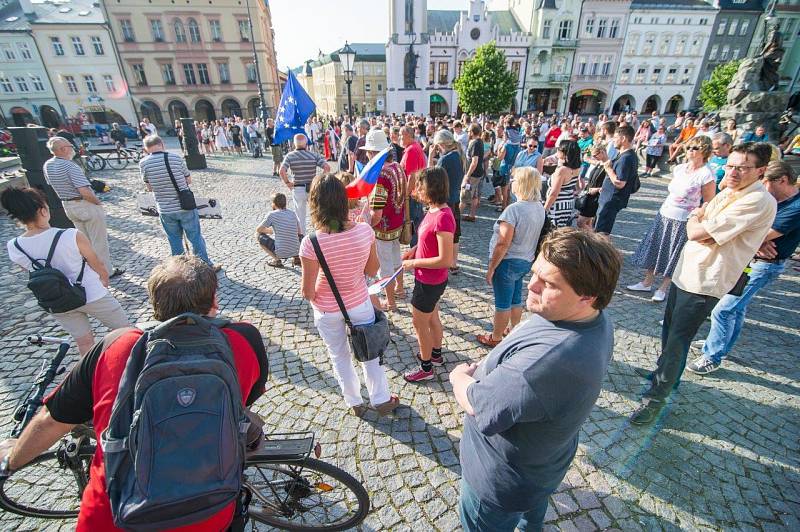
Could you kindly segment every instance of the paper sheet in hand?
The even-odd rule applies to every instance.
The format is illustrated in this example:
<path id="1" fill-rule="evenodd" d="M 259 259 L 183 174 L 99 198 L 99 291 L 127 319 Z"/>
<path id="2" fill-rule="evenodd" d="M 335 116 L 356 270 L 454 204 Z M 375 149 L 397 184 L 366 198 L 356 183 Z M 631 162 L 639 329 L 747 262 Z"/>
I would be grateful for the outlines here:
<path id="1" fill-rule="evenodd" d="M 377 295 L 391 282 L 399 275 L 402 273 L 403 269 L 401 266 L 399 269 L 390 276 L 381 279 L 370 285 L 369 284 L 368 291 L 369 295 Z"/>

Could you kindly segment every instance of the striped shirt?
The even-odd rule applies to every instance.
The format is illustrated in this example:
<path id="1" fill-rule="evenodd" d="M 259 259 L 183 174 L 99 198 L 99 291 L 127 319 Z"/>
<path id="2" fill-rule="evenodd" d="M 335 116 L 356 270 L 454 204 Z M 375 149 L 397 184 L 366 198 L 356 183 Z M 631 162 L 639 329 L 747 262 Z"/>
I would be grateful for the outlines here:
<path id="1" fill-rule="evenodd" d="M 80 166 L 73 161 L 57 157 L 53 157 L 44 163 L 43 169 L 46 180 L 53 188 L 57 195 L 62 200 L 69 200 L 82 197 L 77 188 L 92 186 Z"/>
<path id="2" fill-rule="evenodd" d="M 177 192 L 170 178 L 164 159 L 164 152 L 155 152 L 142 159 L 139 163 L 140 172 L 143 182 L 149 184 L 154 192 L 158 213 L 173 213 L 181 211 L 180 203 Z M 186 179 L 190 174 L 182 157 L 174 153 L 168 153 L 169 164 L 179 189 L 183 190 L 189 188 Z"/>
<path id="3" fill-rule="evenodd" d="M 280 258 L 298 257 L 300 244 L 299 235 L 302 234 L 297 216 L 293 211 L 286 209 L 279 209 L 269 212 L 260 227 L 271 227 L 274 233 L 275 247 L 274 253 Z"/>
<path id="4" fill-rule="evenodd" d="M 351 229 L 338 233 L 325 233 L 320 231 L 316 233 L 321 250 L 325 258 L 346 309 L 351 309 L 365 302 L 368 298 L 367 286 L 364 271 L 375 237 L 372 229 L 367 223 L 357 223 Z M 323 272 L 320 267 L 317 279 L 315 298 L 311 303 L 314 308 L 323 312 L 340 312 L 339 308 Z M 318 261 L 309 236 L 305 236 L 300 247 L 300 256 L 307 259 Z"/>
<path id="5" fill-rule="evenodd" d="M 325 163 L 325 159 L 319 155 L 306 149 L 300 150 L 293 150 L 286 155 L 281 166 L 281 170 L 290 171 L 293 176 L 293 180 L 295 184 L 305 185 L 312 182 L 316 174 L 316 167 L 322 168 Z"/>

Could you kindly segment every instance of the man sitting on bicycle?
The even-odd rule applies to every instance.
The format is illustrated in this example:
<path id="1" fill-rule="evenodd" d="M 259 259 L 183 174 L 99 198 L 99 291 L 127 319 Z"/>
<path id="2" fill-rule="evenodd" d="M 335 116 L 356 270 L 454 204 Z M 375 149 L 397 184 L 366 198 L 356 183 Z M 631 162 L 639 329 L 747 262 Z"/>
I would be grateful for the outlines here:
<path id="1" fill-rule="evenodd" d="M 0 474 L 7 474 L 23 466 L 51 447 L 78 424 L 92 422 L 96 434 L 101 434 L 107 427 L 125 367 L 132 350 L 143 331 L 135 328 L 123 328 L 111 332 L 74 366 L 62 383 L 45 400 L 45 408 L 39 411 L 18 440 L 8 440 L 0 444 L 0 456 L 4 456 L 0 469 Z M 156 320 L 165 321 L 187 311 L 214 318 L 218 313 L 217 276 L 211 267 L 195 256 L 178 255 L 170 257 L 154 268 L 148 280 L 148 292 Z M 251 324 L 240 322 L 221 327 L 232 349 L 244 404 L 250 406 L 264 393 L 268 370 L 266 351 L 259 331 Z M 115 531 L 106 484 L 102 447 L 98 444 L 90 468 L 90 481 L 83 494 L 77 525 L 77 531 Z M 231 503 L 226 509 L 201 522 L 181 530 L 225 530 L 232 521 L 235 503 Z"/>
<path id="2" fill-rule="evenodd" d="M 113 123 L 112 128 L 109 135 L 118 150 L 126 147 L 126 141 L 127 141 L 125 133 L 120 129 L 118 123 Z"/>

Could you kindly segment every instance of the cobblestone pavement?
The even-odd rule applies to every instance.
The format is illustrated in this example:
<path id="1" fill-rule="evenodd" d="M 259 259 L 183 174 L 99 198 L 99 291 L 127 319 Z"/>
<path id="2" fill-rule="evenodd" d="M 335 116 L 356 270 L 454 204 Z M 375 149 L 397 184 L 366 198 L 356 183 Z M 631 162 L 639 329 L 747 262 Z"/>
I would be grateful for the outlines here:
<path id="1" fill-rule="evenodd" d="M 653 428 L 633 428 L 626 420 L 645 384 L 633 370 L 653 367 L 659 351 L 659 323 L 664 307 L 634 293 L 617 292 L 609 309 L 617 328 L 615 353 L 597 405 L 581 431 L 579 453 L 547 512 L 548 530 L 648 530 L 707 529 L 800 530 L 800 439 L 798 347 L 800 336 L 800 275 L 789 266 L 789 271 L 755 299 L 734 354 L 721 370 L 708 377 L 686 375 L 672 405 Z M 392 316 L 393 342 L 386 364 L 392 387 L 406 406 L 393 417 L 379 419 L 373 411 L 363 421 L 347 414 L 326 351 L 313 326 L 311 308 L 300 297 L 299 268 L 269 269 L 252 233 L 269 208 L 270 193 L 282 189 L 268 159 L 209 158 L 209 170 L 195 173 L 194 190 L 221 200 L 225 219 L 201 222 L 212 259 L 224 266 L 218 295 L 226 316 L 251 322 L 261 330 L 270 356 L 271 375 L 266 395 L 256 405 L 271 431 L 313 430 L 322 444 L 323 458 L 349 471 L 364 483 L 372 496 L 372 509 L 363 530 L 452 530 L 459 527 L 456 509 L 460 471 L 458 452 L 462 413 L 453 399 L 446 370 L 463 361 L 478 361 L 488 352 L 474 340 L 474 335 L 491 327 L 492 295 L 483 278 L 494 211 L 482 205 L 477 224 L 465 224 L 461 256 L 462 273 L 451 281 L 442 302 L 446 364 L 434 381 L 420 385 L 405 384 L 400 375 L 414 365 L 415 342 L 407 303 Z M 144 284 L 150 270 L 169 250 L 157 219 L 138 215 L 134 196 L 140 187 L 135 169 L 103 174 L 114 190 L 104 195 L 114 261 L 128 269 L 112 288 L 134 322 L 150 319 Z M 23 345 L 25 335 L 35 333 L 61 334 L 54 322 L 38 308 L 24 285 L 24 276 L 12 271 L 5 253 L 0 253 L 0 399 L 4 434 L 14 401 L 35 373 L 47 352 Z M 617 222 L 614 239 L 628 259 L 665 195 L 666 179 L 648 179 Z M 0 516 L 2 529 L 72 529 L 74 522 L 39 522 L 5 514 Z M 637 281 L 640 273 L 627 262 L 619 286 Z M 4 242 L 17 232 L 9 220 L 1 218 L 0 239 Z"/>

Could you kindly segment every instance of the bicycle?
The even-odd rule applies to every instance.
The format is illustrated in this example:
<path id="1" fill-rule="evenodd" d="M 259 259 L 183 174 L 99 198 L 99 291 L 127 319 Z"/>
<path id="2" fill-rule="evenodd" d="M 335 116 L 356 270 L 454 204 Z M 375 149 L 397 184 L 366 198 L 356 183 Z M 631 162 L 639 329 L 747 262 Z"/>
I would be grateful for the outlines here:
<path id="1" fill-rule="evenodd" d="M 82 143 L 80 148 L 79 155 L 85 169 L 92 171 L 99 171 L 106 167 L 106 160 L 99 155 L 90 151 L 88 148 L 88 143 Z"/>
<path id="2" fill-rule="evenodd" d="M 365 488 L 348 473 L 319 459 L 322 451 L 312 432 L 266 434 L 254 450 L 248 451 L 244 465 L 243 482 L 252 527 L 259 523 L 286 530 L 302 531 L 311 530 L 338 531 L 352 528 L 363 522 L 369 512 L 370 500 Z M 91 426 L 79 425 L 60 441 L 56 448 L 41 455 L 6 478 L 0 479 L 0 509 L 28 517 L 48 519 L 67 519 L 77 517 L 83 491 L 89 483 L 90 467 L 96 448 L 96 436 Z M 14 410 L 12 437 L 18 437 L 41 406 L 45 392 L 54 379 L 66 370 L 60 365 L 70 346 L 64 339 L 35 335 L 27 338 L 32 345 L 58 344 L 57 353 L 49 362 L 45 362 L 30 389 Z"/>

